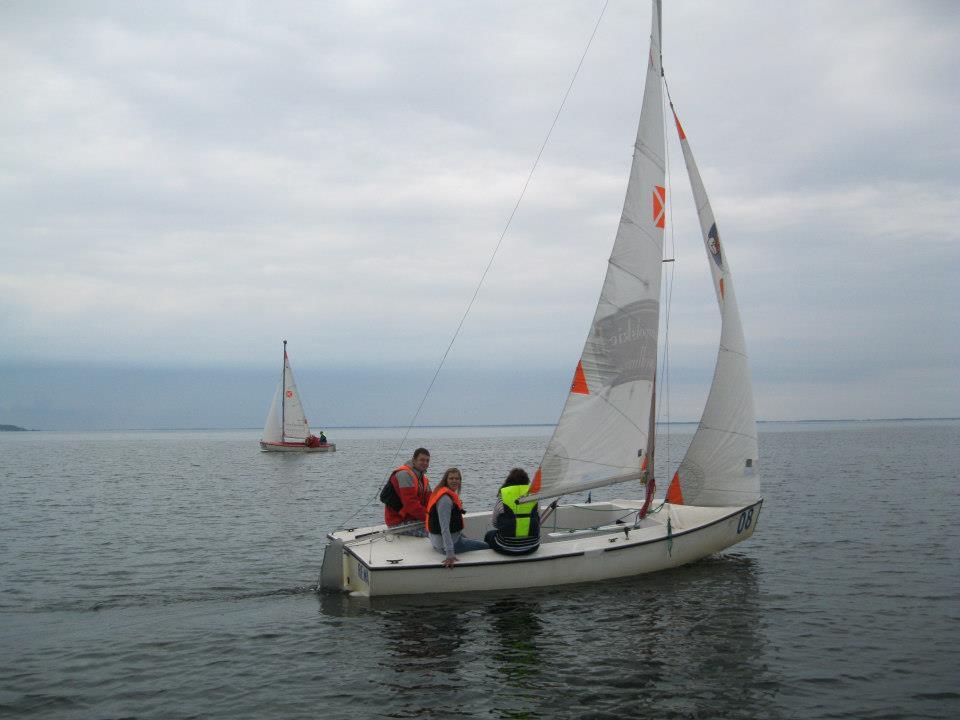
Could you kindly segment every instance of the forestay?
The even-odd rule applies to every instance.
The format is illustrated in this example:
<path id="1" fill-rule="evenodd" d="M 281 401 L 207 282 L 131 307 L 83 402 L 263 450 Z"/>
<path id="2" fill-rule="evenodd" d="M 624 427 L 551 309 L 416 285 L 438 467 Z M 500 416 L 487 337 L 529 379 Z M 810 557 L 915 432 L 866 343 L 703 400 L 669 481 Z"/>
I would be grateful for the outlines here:
<path id="1" fill-rule="evenodd" d="M 651 43 L 640 119 L 625 202 L 598 305 L 565 405 L 531 489 L 539 497 L 550 497 L 640 477 L 644 468 L 653 468 L 654 414 L 664 218 L 666 213 L 664 127 L 661 83 L 660 10 L 658 1 L 653 8 Z"/>
<path id="2" fill-rule="evenodd" d="M 742 506 L 752 503 L 759 498 L 758 450 L 755 414 L 745 341 L 728 260 L 722 245 L 714 216 L 688 141 L 678 118 L 674 116 L 698 214 L 722 321 L 719 351 L 713 380 L 701 420 L 686 454 L 672 480 L 667 496 L 668 502 L 704 506 Z"/>

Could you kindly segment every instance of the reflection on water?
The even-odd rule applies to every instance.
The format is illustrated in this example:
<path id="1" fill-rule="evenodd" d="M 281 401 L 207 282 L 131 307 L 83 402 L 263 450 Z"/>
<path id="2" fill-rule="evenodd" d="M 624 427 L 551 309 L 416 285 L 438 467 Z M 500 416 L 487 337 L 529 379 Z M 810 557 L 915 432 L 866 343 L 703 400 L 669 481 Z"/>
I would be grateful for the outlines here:
<path id="1" fill-rule="evenodd" d="M 539 643 L 544 624 L 541 618 L 541 607 L 534 594 L 530 593 L 528 597 L 518 596 L 504 598 L 493 602 L 487 608 L 490 631 L 497 644 L 492 656 L 493 665 L 503 685 L 511 689 L 500 697 L 504 701 L 495 708 L 497 717 L 524 720 L 540 717 L 539 708 L 543 690 L 542 660 Z"/>
<path id="2" fill-rule="evenodd" d="M 528 685 L 530 680 L 539 676 L 540 660 L 537 645 L 537 639 L 542 630 L 543 624 L 539 616 L 540 608 L 535 599 L 527 599 L 512 597 L 493 602 L 487 609 L 491 621 L 491 631 L 500 644 L 493 656 L 498 670 L 509 681 L 522 681 L 521 685 Z"/>
<path id="3" fill-rule="evenodd" d="M 409 660 L 420 660 L 416 665 L 419 671 L 433 670 L 450 672 L 458 666 L 459 661 L 457 652 L 463 643 L 468 631 L 464 621 L 464 613 L 458 604 L 416 602 L 416 598 L 405 598 L 390 604 L 379 612 L 388 655 L 385 662 L 398 672 L 405 672 L 410 668 Z"/>
<path id="4" fill-rule="evenodd" d="M 448 709 L 452 712 L 504 718 L 611 717 L 650 715 L 665 717 L 778 717 L 769 700 L 780 685 L 765 666 L 768 653 L 759 610 L 755 560 L 733 554 L 708 559 L 684 568 L 622 581 L 524 591 L 365 599 L 333 595 L 320 596 L 321 611 L 327 618 L 360 618 L 368 642 L 357 651 L 375 653 L 356 661 L 374 663 L 382 672 L 379 681 L 391 690 L 391 716 L 406 717 Z M 476 687 L 496 686 L 497 692 L 479 692 Z"/>

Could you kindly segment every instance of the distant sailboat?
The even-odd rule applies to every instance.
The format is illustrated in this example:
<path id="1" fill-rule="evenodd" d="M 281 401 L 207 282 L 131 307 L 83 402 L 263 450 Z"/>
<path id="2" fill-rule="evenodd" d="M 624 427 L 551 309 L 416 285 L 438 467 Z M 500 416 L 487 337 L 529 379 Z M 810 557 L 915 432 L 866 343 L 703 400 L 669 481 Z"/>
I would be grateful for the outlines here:
<path id="1" fill-rule="evenodd" d="M 650 51 L 638 131 L 624 205 L 597 308 L 563 410 L 528 495 L 518 501 L 553 499 L 541 516 L 541 545 L 534 554 L 511 558 L 486 549 L 463 554 L 454 568 L 445 568 L 427 541 L 378 526 L 330 533 L 321 572 L 320 587 L 369 596 L 521 588 L 606 580 L 652 572 L 693 562 L 749 538 L 755 530 L 762 505 L 758 472 L 758 448 L 753 399 L 744 338 L 726 252 L 684 130 L 674 115 L 700 221 L 707 258 L 720 311 L 721 331 L 715 374 L 700 424 L 662 502 L 653 503 L 657 361 L 666 202 L 664 116 L 661 52 L 661 3 L 654 0 Z M 639 499 L 560 505 L 556 498 L 623 482 L 638 482 L 645 492 Z M 490 512 L 466 514 L 465 534 L 482 538 L 490 523 Z"/>
<path id="2" fill-rule="evenodd" d="M 327 442 L 323 433 L 318 437 L 311 434 L 293 375 L 286 348 L 288 342 L 284 339 L 283 364 L 282 375 L 270 407 L 260 442 L 260 450 L 268 452 L 327 452 L 336 450 L 336 445 Z"/>

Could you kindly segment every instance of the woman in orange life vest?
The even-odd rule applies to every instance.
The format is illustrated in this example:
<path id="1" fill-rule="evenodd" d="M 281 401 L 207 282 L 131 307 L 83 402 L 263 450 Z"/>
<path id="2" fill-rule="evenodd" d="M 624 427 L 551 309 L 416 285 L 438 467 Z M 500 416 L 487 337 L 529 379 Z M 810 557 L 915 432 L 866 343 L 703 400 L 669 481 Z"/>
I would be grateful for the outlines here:
<path id="1" fill-rule="evenodd" d="M 451 569 L 457 560 L 456 554 L 475 550 L 488 549 L 488 545 L 482 541 L 470 539 L 463 536 L 463 509 L 459 494 L 462 482 L 462 476 L 459 468 L 448 468 L 433 493 L 426 507 L 427 527 L 431 544 L 435 551 L 445 555 L 442 565 Z"/>

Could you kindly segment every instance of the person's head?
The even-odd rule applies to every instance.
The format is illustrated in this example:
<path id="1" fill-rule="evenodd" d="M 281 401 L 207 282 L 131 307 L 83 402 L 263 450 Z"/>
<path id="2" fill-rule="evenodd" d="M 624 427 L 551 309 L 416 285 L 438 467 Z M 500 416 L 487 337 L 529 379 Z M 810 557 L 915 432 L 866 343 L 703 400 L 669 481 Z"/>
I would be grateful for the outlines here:
<path id="1" fill-rule="evenodd" d="M 416 449 L 414 452 L 412 461 L 414 469 L 423 472 L 429 467 L 430 459 L 430 454 L 428 450 L 422 447 Z"/>
<path id="2" fill-rule="evenodd" d="M 448 487 L 456 493 L 459 493 L 462 485 L 462 475 L 460 470 L 454 466 L 445 471 L 442 478 L 438 484 L 437 489 L 444 487 Z"/>
<path id="3" fill-rule="evenodd" d="M 521 468 L 513 468 L 508 474 L 508 475 L 501 487 L 506 487 L 516 485 L 529 485 L 530 483 L 529 477 L 526 471 Z"/>

